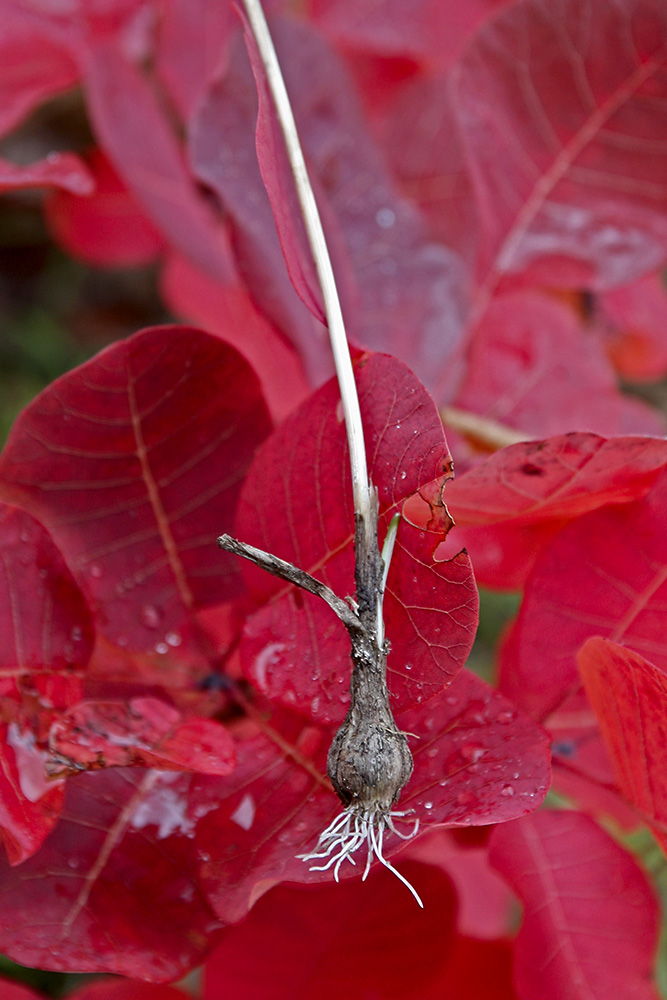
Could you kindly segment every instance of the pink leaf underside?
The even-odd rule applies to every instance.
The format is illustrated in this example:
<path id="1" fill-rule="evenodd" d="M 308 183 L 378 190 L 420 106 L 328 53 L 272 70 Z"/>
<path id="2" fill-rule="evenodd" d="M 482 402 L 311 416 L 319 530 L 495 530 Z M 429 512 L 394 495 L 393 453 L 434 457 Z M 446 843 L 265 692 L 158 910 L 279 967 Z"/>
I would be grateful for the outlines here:
<path id="1" fill-rule="evenodd" d="M 67 192 L 81 196 L 90 195 L 94 189 L 94 180 L 86 165 L 79 157 L 69 153 L 51 153 L 47 158 L 25 166 L 20 166 L 0 157 L 0 192 L 33 187 L 55 187 Z"/>
<path id="2" fill-rule="evenodd" d="M 258 100 L 257 122 L 255 139 L 259 169 L 269 200 L 288 274 L 296 292 L 318 321 L 326 324 L 326 317 L 318 278 L 304 223 L 280 124 L 263 63 L 247 17 L 242 13 L 244 38 L 257 90 Z M 329 238 L 326 242 L 335 249 L 338 240 Z M 347 277 L 336 283 L 342 286 Z"/>
<path id="3" fill-rule="evenodd" d="M 48 31 L 35 31 L 33 25 L 23 23 L 20 17 L 11 20 L 8 10 L 3 10 L 3 34 L 0 40 L 0 135 L 4 135 L 21 122 L 41 102 L 74 85 L 79 75 L 77 67 L 71 55 L 53 40 L 48 38 Z"/>
<path id="4" fill-rule="evenodd" d="M 658 904 L 650 884 L 632 857 L 590 819 L 576 812 L 541 812 L 496 829 L 491 840 L 491 860 L 514 888 L 524 907 L 524 920 L 515 945 L 515 983 L 521 1000 L 606 1000 L 610 997 L 632 997 L 638 1000 L 659 1000 L 653 981 L 653 966 L 659 926 Z"/>
<path id="5" fill-rule="evenodd" d="M 597 299 L 596 320 L 601 331 L 606 349 L 615 367 L 624 378 L 639 381 L 652 381 L 663 377 L 667 372 L 667 290 L 660 274 L 652 274 L 632 284 L 605 292 Z"/>
<path id="6" fill-rule="evenodd" d="M 509 7 L 480 29 L 457 69 L 456 104 L 483 225 L 478 275 L 487 295 L 503 275 L 531 272 L 551 283 L 610 285 L 625 283 L 661 265 L 665 258 L 667 183 L 667 11 L 661 0 L 523 0 Z"/>
<path id="7" fill-rule="evenodd" d="M 564 524 L 590 511 L 611 503 L 623 503 L 644 496 L 667 462 L 667 445 L 664 440 L 631 436 L 607 439 L 597 435 L 573 433 L 540 441 L 516 444 L 500 450 L 479 465 L 455 479 L 447 488 L 447 506 L 457 526 L 451 537 L 454 546 L 465 546 L 471 557 L 477 580 L 484 585 L 508 590 L 522 588 L 541 549 Z"/>
<path id="8" fill-rule="evenodd" d="M 45 203 L 46 217 L 52 233 L 56 239 L 70 254 L 96 266 L 136 266 L 152 262 L 164 245 L 164 240 L 155 226 L 147 217 L 101 150 L 93 150 L 85 159 L 94 179 L 95 189 L 93 194 L 85 198 L 69 192 L 55 192 Z"/>
<path id="9" fill-rule="evenodd" d="M 590 513 L 562 529 L 542 551 L 529 578 L 521 611 L 504 650 L 501 688 L 532 717 L 543 723 L 556 739 L 555 756 L 559 757 L 558 744 L 563 743 L 563 764 L 571 770 L 608 784 L 614 781 L 608 764 L 602 764 L 604 754 L 595 717 L 583 692 L 575 662 L 576 653 L 588 638 L 597 635 L 627 644 L 667 673 L 667 654 L 663 625 L 667 570 L 667 529 L 665 523 L 667 477 L 664 472 L 644 498 L 625 505 L 610 506 Z"/>
<path id="10" fill-rule="evenodd" d="M 208 655 L 194 616 L 199 608 L 238 598 L 241 580 L 237 561 L 219 552 L 214 539 L 231 524 L 241 482 L 256 447 L 269 431 L 269 422 L 256 378 L 239 353 L 216 337 L 188 327 L 152 327 L 110 348 L 50 385 L 18 418 L 0 462 L 0 482 L 3 493 L 16 497 L 48 526 L 95 613 L 98 633 L 120 657 L 125 651 L 142 652 L 141 678 L 136 663 L 128 677 L 169 687 L 172 674 L 191 687 L 193 669 L 208 672 Z"/>
<path id="11" fill-rule="evenodd" d="M 493 300 L 476 331 L 469 353 L 467 372 L 453 404 L 519 430 L 528 437 L 535 438 L 575 431 L 587 431 L 604 435 L 621 434 L 665 434 L 665 420 L 655 410 L 638 400 L 627 397 L 619 391 L 616 375 L 599 341 L 584 328 L 581 319 L 573 309 L 547 295 L 531 290 L 509 293 Z"/>
<path id="12" fill-rule="evenodd" d="M 348 331 L 354 341 L 396 354 L 412 368 L 437 395 L 450 388 L 457 379 L 462 328 L 464 276 L 459 257 L 441 245 L 429 242 L 425 226 L 412 205 L 399 195 L 371 137 L 344 68 L 331 49 L 307 24 L 277 20 L 271 23 L 307 161 L 323 206 L 336 221 L 331 234 L 338 261 L 336 227 L 344 244 L 345 266 L 339 267 Z M 268 200 L 259 174 L 251 125 L 256 100 L 255 88 L 244 52 L 232 59 L 229 74 L 212 88 L 191 125 L 192 158 L 198 175 L 215 190 L 234 222 L 241 266 L 258 301 L 303 355 L 311 378 L 320 383 L 330 372 L 329 350 L 322 330 L 298 302 L 288 280 Z M 345 308 L 351 295 L 344 272 L 352 273 L 357 301 Z"/>
<path id="13" fill-rule="evenodd" d="M 464 5 L 452 0 L 417 0 L 408 7 L 400 0 L 310 0 L 310 8 L 315 22 L 342 47 L 388 57 L 399 57 L 416 61 L 432 70 L 450 65 L 473 33 L 489 16 L 500 0 L 469 0 Z"/>
<path id="14" fill-rule="evenodd" d="M 196 826 L 196 844 L 203 860 L 201 876 L 211 904 L 223 921 L 235 921 L 243 917 L 255 898 L 279 881 L 312 882 L 327 881 L 332 872 L 311 872 L 308 865 L 295 857 L 313 849 L 321 832 L 342 808 L 322 777 L 331 731 L 309 725 L 282 710 L 265 727 L 265 732 L 238 743 L 238 765 L 228 779 L 195 778 L 190 808 L 203 817 Z M 465 669 L 456 677 L 448 691 L 416 709 L 397 715 L 398 727 L 419 737 L 411 740 L 416 770 L 397 807 L 407 812 L 404 831 L 410 830 L 415 818 L 420 818 L 420 827 L 486 825 L 523 815 L 540 805 L 549 783 L 549 746 L 543 731 L 517 712 L 509 702 Z M 356 867 L 345 865 L 339 877 L 359 877 L 366 859 L 363 849 Z M 405 842 L 387 834 L 384 853 L 391 857 Z"/>
<path id="15" fill-rule="evenodd" d="M 230 37 L 239 24 L 233 4 L 222 4 L 215 0 L 172 0 L 162 13 L 156 53 L 156 71 L 181 117 L 185 122 L 193 112 L 220 68 L 226 55 Z"/>
<path id="16" fill-rule="evenodd" d="M 287 344 L 273 324 L 260 313 L 243 285 L 224 287 L 196 268 L 186 258 L 171 253 L 168 257 L 161 273 L 161 292 L 168 305 L 175 313 L 205 329 L 220 336 L 243 353 L 260 380 L 264 397 L 273 418 L 278 423 L 310 394 L 302 364 L 294 349 Z"/>
<path id="17" fill-rule="evenodd" d="M 406 876 L 424 892 L 424 910 L 417 913 L 411 896 L 389 871 L 376 871 L 365 884 L 358 880 L 312 888 L 279 886 L 260 899 L 244 922 L 223 932 L 220 944 L 206 964 L 204 998 L 214 1000 L 222 997 L 243 996 L 245 1000 L 303 1000 L 316 996 L 324 1000 L 339 1000 L 343 997 L 398 997 L 413 1000 L 431 997 L 436 983 L 442 984 L 457 939 L 455 933 L 456 896 L 448 876 L 432 867 L 411 861 L 402 866 Z M 260 955 L 257 948 L 257 941 L 263 942 Z"/>
<path id="18" fill-rule="evenodd" d="M 198 885 L 191 833 L 195 823 L 186 816 L 185 797 L 191 779 L 190 775 L 121 769 L 92 775 L 84 774 L 67 782 L 66 804 L 59 824 L 36 855 L 15 869 L 0 862 L 0 891 L 4 903 L 0 911 L 0 940 L 3 952 L 19 963 L 46 969 L 87 972 L 109 972 L 157 982 L 174 980 L 200 961 L 219 926 Z"/>
<path id="19" fill-rule="evenodd" d="M 80 699 L 82 679 L 92 648 L 93 637 L 90 613 L 62 558 L 46 531 L 26 512 L 2 503 L 0 507 L 0 691 L 3 701 L 3 716 L 0 728 L 0 830 L 11 864 L 21 863 L 39 847 L 56 822 L 63 798 L 63 782 L 47 782 L 44 767 L 45 753 L 35 743 L 45 740 L 51 715 Z"/>
<path id="20" fill-rule="evenodd" d="M 225 285 L 236 282 L 236 270 L 222 225 L 197 192 L 187 167 L 183 152 L 163 110 L 157 101 L 145 77 L 124 57 L 116 43 L 102 40 L 90 50 L 85 77 L 87 102 L 93 126 L 101 145 L 134 196 L 171 245 L 184 254 L 207 273 Z"/>
<path id="21" fill-rule="evenodd" d="M 595 713 L 606 745 L 613 763 L 619 785 L 628 800 L 634 803 L 651 824 L 663 847 L 667 849 L 667 781 L 665 773 L 664 750 L 667 740 L 667 676 L 650 662 L 632 651 L 609 640 L 594 637 L 587 641 L 578 655 L 578 662 L 585 689 Z"/>
<path id="22" fill-rule="evenodd" d="M 184 719 L 178 710 L 154 698 L 136 697 L 126 702 L 81 702 L 52 725 L 49 735 L 49 747 L 53 762 L 50 769 L 56 773 L 135 765 L 175 771 L 192 771 L 206 774 L 227 775 L 233 770 L 235 759 L 234 743 L 226 727 L 212 720 L 194 717 Z"/>
<path id="23" fill-rule="evenodd" d="M 385 355 L 367 355 L 357 366 L 357 380 L 371 481 L 378 487 L 383 522 L 418 490 L 425 499 L 418 501 L 432 519 L 428 531 L 405 520 L 400 525 L 385 597 L 385 618 L 392 649 L 389 659 L 390 681 L 396 708 L 405 708 L 438 693 L 464 663 L 474 634 L 477 604 L 473 577 L 467 557 L 461 553 L 449 562 L 438 562 L 433 555 L 451 524 L 440 499 L 443 478 L 449 473 L 450 459 L 437 409 L 424 389 L 402 363 Z M 342 597 L 354 593 L 353 515 L 348 452 L 337 384 L 332 380 L 284 422 L 258 454 L 244 485 L 235 528 L 237 536 L 310 571 Z M 248 618 L 240 656 L 247 676 L 271 698 L 325 723 L 340 721 L 347 709 L 350 647 L 347 632 L 324 602 L 294 589 L 251 566 L 246 574 L 254 599 L 262 607 Z"/>

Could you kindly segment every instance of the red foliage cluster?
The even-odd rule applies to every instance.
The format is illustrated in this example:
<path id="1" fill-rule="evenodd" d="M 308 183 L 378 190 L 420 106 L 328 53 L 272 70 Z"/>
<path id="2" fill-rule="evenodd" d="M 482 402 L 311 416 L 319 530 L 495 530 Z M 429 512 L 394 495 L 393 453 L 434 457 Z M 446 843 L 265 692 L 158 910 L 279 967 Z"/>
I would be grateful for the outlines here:
<path id="1" fill-rule="evenodd" d="M 248 997 L 516 998 L 523 1000 L 656 999 L 653 972 L 659 917 L 654 889 L 621 834 L 644 822 L 666 844 L 667 649 L 665 639 L 667 443 L 663 416 L 620 390 L 619 379 L 654 380 L 667 375 L 667 295 L 658 273 L 667 260 L 667 12 L 661 0 L 417 0 L 274 1 L 272 27 L 325 226 L 352 342 L 371 476 L 379 491 L 381 534 L 395 512 L 403 514 L 385 599 L 392 707 L 399 727 L 410 735 L 416 768 L 400 804 L 420 818 L 420 836 L 406 845 L 389 836 L 385 849 L 424 896 L 424 913 L 389 872 L 373 870 L 364 884 L 348 866 L 338 887 L 299 860 L 340 808 L 324 775 L 327 747 L 348 706 L 349 648 L 346 634 L 324 604 L 218 551 L 214 538 L 225 530 L 295 563 L 344 596 L 353 592 L 353 515 L 345 433 L 317 287 L 260 64 L 231 5 L 210 0 L 0 0 L 0 131 L 9 132 L 46 98 L 80 85 L 98 147 L 80 156 L 66 151 L 26 167 L 0 161 L 0 187 L 46 186 L 45 217 L 62 247 L 99 267 L 159 262 L 162 296 L 184 324 L 141 331 L 53 383 L 19 416 L 0 461 L 0 828 L 7 858 L 0 860 L 0 949 L 22 964 L 168 983 L 208 956 L 203 998 Z M 498 691 L 464 668 L 478 621 L 474 569 L 485 586 L 523 591 L 521 610 L 502 642 Z M 160 984 L 86 984 L 79 1000 L 178 1000 L 181 991 Z M 553 765 L 553 782 L 570 808 L 540 810 Z M 4 996 L 28 999 L 25 987 L 3 986 Z M 455 482 L 443 421 L 461 474 Z M 524 905 L 518 935 L 512 906 Z"/>

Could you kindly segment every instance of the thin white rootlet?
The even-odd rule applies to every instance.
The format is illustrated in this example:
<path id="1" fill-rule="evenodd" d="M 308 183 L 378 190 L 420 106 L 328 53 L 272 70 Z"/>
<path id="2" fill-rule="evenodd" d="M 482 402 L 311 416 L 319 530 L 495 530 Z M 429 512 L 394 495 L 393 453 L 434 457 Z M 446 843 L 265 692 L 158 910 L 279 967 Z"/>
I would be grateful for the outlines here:
<path id="1" fill-rule="evenodd" d="M 396 828 L 394 820 L 406 821 L 407 812 L 393 811 L 386 813 L 374 809 L 360 810 L 352 805 L 338 815 L 322 833 L 313 852 L 297 856 L 305 862 L 323 860 L 322 864 L 309 866 L 311 871 L 322 871 L 332 868 L 335 880 L 339 882 L 339 871 L 345 860 L 356 866 L 353 855 L 365 845 L 367 850 L 366 863 L 362 881 L 368 876 L 374 856 L 407 887 L 421 908 L 424 904 L 415 889 L 407 880 L 383 855 L 383 841 L 385 828 L 403 840 L 413 839 L 419 828 L 419 819 L 415 819 L 413 829 L 408 833 L 401 833 Z"/>

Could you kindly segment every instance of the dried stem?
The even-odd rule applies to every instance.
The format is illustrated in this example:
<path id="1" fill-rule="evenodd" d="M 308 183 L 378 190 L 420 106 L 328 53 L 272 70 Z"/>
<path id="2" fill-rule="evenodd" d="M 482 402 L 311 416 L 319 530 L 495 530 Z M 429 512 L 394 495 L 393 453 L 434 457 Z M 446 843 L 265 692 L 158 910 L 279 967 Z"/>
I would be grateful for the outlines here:
<path id="1" fill-rule="evenodd" d="M 530 435 L 514 429 L 496 421 L 481 416 L 472 412 L 453 407 L 443 407 L 440 412 L 441 418 L 445 426 L 457 431 L 490 451 L 495 451 L 511 445 L 531 440 Z"/>
<path id="2" fill-rule="evenodd" d="M 413 763 L 406 737 L 397 727 L 390 708 L 386 676 L 387 649 L 382 616 L 383 593 L 398 522 L 393 519 L 381 554 L 378 542 L 379 497 L 369 481 L 360 408 L 338 294 L 321 222 L 306 167 L 282 74 L 259 0 L 242 0 L 264 67 L 278 116 L 321 288 L 344 412 L 350 458 L 355 517 L 355 562 L 356 608 L 352 607 L 307 573 L 270 554 L 223 535 L 218 541 L 221 547 L 253 561 L 267 571 L 324 599 L 340 618 L 350 635 L 353 668 L 350 686 L 350 708 L 330 747 L 327 762 L 328 774 L 344 808 L 340 822 L 336 821 L 323 833 L 314 854 L 304 856 L 304 860 L 330 858 L 323 867 L 333 866 L 336 878 L 344 860 L 354 863 L 353 853 L 366 843 L 368 851 L 365 878 L 373 856 L 405 881 L 383 857 L 383 839 L 385 828 L 399 836 L 392 819 L 404 815 L 393 808 L 412 772 Z M 420 905 L 420 899 L 406 881 Z M 417 833 L 418 821 L 410 835 Z"/>
<path id="3" fill-rule="evenodd" d="M 365 521 L 371 517 L 372 494 L 368 475 L 362 421 L 347 338 L 334 274 L 320 218 L 305 162 L 289 98 L 260 0 L 243 0 L 244 5 L 264 66 L 281 127 L 308 238 L 322 292 L 335 366 L 341 394 L 349 446 L 354 504 L 355 510 Z"/>

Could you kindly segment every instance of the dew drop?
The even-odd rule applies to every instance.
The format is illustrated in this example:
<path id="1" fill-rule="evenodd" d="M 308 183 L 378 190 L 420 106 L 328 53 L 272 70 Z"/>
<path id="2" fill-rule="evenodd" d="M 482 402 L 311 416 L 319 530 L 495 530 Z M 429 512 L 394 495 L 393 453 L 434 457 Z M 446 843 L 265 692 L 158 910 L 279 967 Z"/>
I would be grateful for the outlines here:
<path id="1" fill-rule="evenodd" d="M 83 630 L 82 626 L 78 625 L 74 625 L 71 629 L 70 636 L 72 640 L 76 642 L 80 641 L 83 637 Z"/>
<path id="2" fill-rule="evenodd" d="M 182 641 L 181 636 L 177 633 L 172 631 L 166 634 L 165 639 L 167 644 L 172 647 L 178 647 Z"/>
<path id="3" fill-rule="evenodd" d="M 509 709 L 498 714 L 497 721 L 502 724 L 506 724 L 512 721 L 515 717 L 515 713 Z"/>
<path id="4" fill-rule="evenodd" d="M 159 654 L 163 655 L 167 653 L 169 648 L 165 642 L 158 642 L 155 646 L 155 651 Z"/>
<path id="5" fill-rule="evenodd" d="M 425 809 L 430 810 L 433 808 L 433 802 L 429 801 L 428 801 L 424 803 L 424 805 Z"/>
<path id="6" fill-rule="evenodd" d="M 515 793 L 514 787 L 510 784 L 507 784 L 502 788 L 501 793 L 502 796 L 507 798 L 512 797 Z"/>
<path id="7" fill-rule="evenodd" d="M 402 471 L 400 477 L 403 481 L 404 480 L 407 478 L 407 473 L 406 471 Z"/>
<path id="8" fill-rule="evenodd" d="M 101 566 L 97 563 L 92 563 L 89 568 L 90 575 L 97 579 L 101 578 L 103 571 Z"/>
<path id="9" fill-rule="evenodd" d="M 388 229 L 392 227 L 396 220 L 396 214 L 390 207 L 381 207 L 376 214 L 376 222 L 381 228 Z"/>
<path id="10" fill-rule="evenodd" d="M 476 763 L 483 757 L 486 752 L 485 748 L 478 744 L 469 743 L 462 746 L 459 751 L 463 759 L 472 763 Z"/>
<path id="11" fill-rule="evenodd" d="M 141 620 L 145 627 L 152 629 L 156 629 L 160 623 L 162 615 L 158 608 L 150 604 L 142 606 L 141 615 Z"/>
<path id="12" fill-rule="evenodd" d="M 446 697 L 446 703 L 451 706 L 456 706 L 458 703 L 458 698 L 455 696 L 451 695 Z"/>

